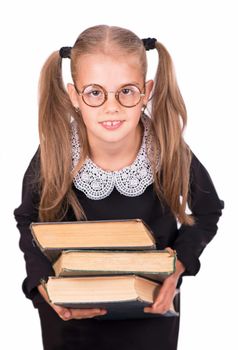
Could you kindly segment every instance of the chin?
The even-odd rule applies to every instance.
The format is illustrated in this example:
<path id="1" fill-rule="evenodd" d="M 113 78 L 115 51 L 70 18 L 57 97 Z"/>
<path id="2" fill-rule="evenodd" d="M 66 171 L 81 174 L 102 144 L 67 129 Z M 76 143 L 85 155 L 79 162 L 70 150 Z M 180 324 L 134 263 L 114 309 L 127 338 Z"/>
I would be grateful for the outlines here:
<path id="1" fill-rule="evenodd" d="M 100 137 L 101 141 L 109 143 L 116 143 L 122 141 L 125 137 L 127 135 L 122 135 L 122 134 L 120 135 L 108 135 L 104 137 L 103 136 L 102 134 Z"/>

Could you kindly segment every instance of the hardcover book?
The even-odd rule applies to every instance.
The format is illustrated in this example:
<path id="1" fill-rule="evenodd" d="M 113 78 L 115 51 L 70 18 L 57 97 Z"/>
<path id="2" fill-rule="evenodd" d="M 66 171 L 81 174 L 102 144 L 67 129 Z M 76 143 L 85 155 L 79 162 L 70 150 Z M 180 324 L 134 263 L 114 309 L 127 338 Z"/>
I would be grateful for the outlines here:
<path id="1" fill-rule="evenodd" d="M 46 256 L 53 262 L 60 254 L 62 250 L 83 249 L 121 249 L 125 250 L 150 249 L 156 249 L 155 238 L 154 240 L 153 234 L 149 227 L 140 219 L 130 219 L 128 220 L 83 221 L 65 222 L 52 222 L 32 223 L 30 227 L 35 242 Z"/>
<path id="2" fill-rule="evenodd" d="M 175 297 L 173 304 L 171 304 L 170 309 L 166 314 L 162 314 L 145 313 L 143 308 L 152 304 L 160 289 L 160 284 L 141 277 L 136 275 L 124 275 L 120 276 L 109 276 L 87 277 L 70 277 L 62 278 L 50 277 L 47 283 L 44 284 L 50 300 L 54 304 L 70 308 L 104 308 L 108 311 L 106 315 L 95 317 L 99 319 L 116 319 L 151 318 L 165 316 L 178 316 L 178 299 Z"/>
<path id="3" fill-rule="evenodd" d="M 53 265 L 53 268 L 57 277 L 96 275 L 131 274 L 137 274 L 160 281 L 175 271 L 176 256 L 175 252 L 172 256 L 167 250 L 135 251 L 87 250 L 82 250 L 78 251 L 63 251 L 60 256 Z"/>

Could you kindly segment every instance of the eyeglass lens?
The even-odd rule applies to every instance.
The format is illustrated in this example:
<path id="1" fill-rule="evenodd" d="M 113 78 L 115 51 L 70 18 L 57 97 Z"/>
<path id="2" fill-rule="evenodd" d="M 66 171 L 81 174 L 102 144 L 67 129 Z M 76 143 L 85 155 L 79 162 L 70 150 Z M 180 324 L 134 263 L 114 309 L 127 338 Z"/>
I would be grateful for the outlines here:
<path id="1" fill-rule="evenodd" d="M 139 103 L 140 100 L 142 95 L 140 90 L 137 86 L 133 85 L 128 85 L 121 87 L 115 94 L 115 96 L 121 105 L 128 107 L 130 107 L 134 106 Z M 86 87 L 85 87 L 83 91 L 82 92 L 82 96 L 85 103 L 90 106 L 100 106 L 106 101 L 108 93 L 104 90 L 104 88 L 99 85 L 91 85 Z"/>

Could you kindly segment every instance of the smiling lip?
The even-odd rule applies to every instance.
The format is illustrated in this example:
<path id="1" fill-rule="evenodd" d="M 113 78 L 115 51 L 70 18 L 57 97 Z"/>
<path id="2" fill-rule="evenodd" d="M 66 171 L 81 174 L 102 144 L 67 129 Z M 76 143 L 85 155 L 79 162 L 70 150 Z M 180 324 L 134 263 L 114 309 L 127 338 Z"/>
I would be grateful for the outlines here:
<path id="1" fill-rule="evenodd" d="M 123 121 L 119 120 L 110 120 L 106 121 L 99 123 L 105 128 L 108 130 L 114 130 L 119 128 L 123 123 Z"/>

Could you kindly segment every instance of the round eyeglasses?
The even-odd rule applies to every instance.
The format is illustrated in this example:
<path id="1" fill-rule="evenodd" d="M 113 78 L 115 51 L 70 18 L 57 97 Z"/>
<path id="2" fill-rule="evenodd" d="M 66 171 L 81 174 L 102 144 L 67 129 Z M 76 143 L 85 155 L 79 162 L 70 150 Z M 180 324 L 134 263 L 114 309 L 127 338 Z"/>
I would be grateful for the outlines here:
<path id="1" fill-rule="evenodd" d="M 117 90 L 116 92 L 112 91 L 107 91 L 101 86 L 97 84 L 91 84 L 83 87 L 82 91 L 79 91 L 75 85 L 75 88 L 77 92 L 82 98 L 85 104 L 91 107 L 100 107 L 105 103 L 108 98 L 108 93 L 114 93 L 117 101 L 123 106 L 129 108 L 136 106 L 141 100 L 141 98 L 146 95 L 140 91 L 138 86 L 131 84 L 124 85 Z"/>

